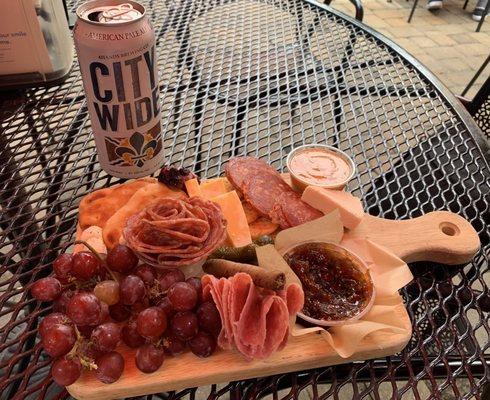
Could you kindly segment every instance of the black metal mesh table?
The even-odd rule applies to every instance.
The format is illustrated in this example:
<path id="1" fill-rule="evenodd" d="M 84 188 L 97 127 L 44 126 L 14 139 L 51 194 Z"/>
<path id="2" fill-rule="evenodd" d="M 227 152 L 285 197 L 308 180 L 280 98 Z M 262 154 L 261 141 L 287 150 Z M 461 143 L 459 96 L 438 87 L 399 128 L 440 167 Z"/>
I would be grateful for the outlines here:
<path id="1" fill-rule="evenodd" d="M 362 198 L 369 213 L 399 219 L 417 216 L 436 209 L 448 209 L 469 219 L 480 235 L 483 247 L 472 263 L 458 267 L 446 267 L 424 263 L 410 265 L 416 279 L 402 291 L 413 323 L 413 338 L 405 351 L 387 358 L 234 383 L 154 396 L 160 398 L 296 399 L 308 392 L 315 398 L 427 398 L 419 382 L 426 379 L 432 398 L 479 398 L 489 378 L 490 328 L 489 266 L 489 150 L 475 124 L 452 95 L 411 57 L 375 32 L 342 15 L 308 0 L 211 0 L 147 1 L 157 31 L 166 155 L 171 162 L 191 168 L 204 177 L 222 174 L 224 162 L 233 155 L 247 154 L 264 158 L 281 171 L 285 166 L 285 157 L 293 146 L 314 142 L 335 145 L 353 155 L 359 171 L 348 188 Z M 61 398 L 68 395 L 49 380 L 49 360 L 37 344 L 36 331 L 39 320 L 50 309 L 30 298 L 26 289 L 30 283 L 49 272 L 51 263 L 63 245 L 74 237 L 79 200 L 89 191 L 116 182 L 99 169 L 78 70 L 76 66 L 67 81 L 60 86 L 24 92 L 2 104 L 0 141 L 1 269 L 0 292 L 0 398 Z"/>

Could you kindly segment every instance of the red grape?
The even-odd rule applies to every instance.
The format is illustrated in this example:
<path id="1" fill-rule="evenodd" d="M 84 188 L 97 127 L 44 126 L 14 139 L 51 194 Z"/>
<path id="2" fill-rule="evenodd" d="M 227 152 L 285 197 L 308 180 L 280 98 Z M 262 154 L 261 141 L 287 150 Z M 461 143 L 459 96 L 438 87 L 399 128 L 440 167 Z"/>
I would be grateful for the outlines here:
<path id="1" fill-rule="evenodd" d="M 213 302 L 208 301 L 199 305 L 196 312 L 200 328 L 209 333 L 217 337 L 221 330 L 222 326 L 221 318 L 218 310 Z"/>
<path id="2" fill-rule="evenodd" d="M 185 351 L 186 347 L 186 342 L 179 339 L 172 334 L 169 334 L 165 339 L 165 348 L 167 353 L 173 356 L 175 356 L 181 354 Z"/>
<path id="3" fill-rule="evenodd" d="M 95 325 L 99 325 L 105 322 L 109 319 L 109 307 L 106 303 L 101 301 L 100 303 L 101 305 L 101 311 L 99 315 L 99 319 Z"/>
<path id="4" fill-rule="evenodd" d="M 62 291 L 62 287 L 60 282 L 56 278 L 50 277 L 46 277 L 35 281 L 31 288 L 31 295 L 36 299 L 40 301 L 52 301 L 59 297 Z"/>
<path id="5" fill-rule="evenodd" d="M 130 319 L 127 323 L 122 329 L 122 339 L 124 343 L 128 346 L 132 348 L 136 348 L 141 346 L 145 343 L 145 339 L 138 333 L 137 328 L 137 323 L 135 319 Z"/>
<path id="6" fill-rule="evenodd" d="M 208 357 L 215 351 L 216 347 L 216 340 L 213 336 L 206 332 L 200 330 L 193 338 L 188 341 L 189 346 L 192 352 L 196 355 L 200 357 Z"/>
<path id="7" fill-rule="evenodd" d="M 102 308 L 101 303 L 97 297 L 92 293 L 85 292 L 81 292 L 74 295 L 70 300 L 67 306 L 67 314 L 76 325 L 93 325 L 98 323 L 100 319 Z"/>
<path id="8" fill-rule="evenodd" d="M 138 276 L 132 275 L 127 275 L 120 283 L 120 300 L 122 304 L 128 305 L 132 305 L 143 298 L 145 294 L 145 287 L 143 281 Z"/>
<path id="9" fill-rule="evenodd" d="M 160 287 L 163 292 L 167 291 L 173 284 L 178 282 L 182 282 L 185 280 L 185 276 L 183 272 L 181 270 L 177 269 L 169 269 L 162 271 L 162 272 L 159 278 Z"/>
<path id="10" fill-rule="evenodd" d="M 100 264 L 99 260 L 93 253 L 89 252 L 80 252 L 73 255 L 72 275 L 78 279 L 82 280 L 86 280 L 90 279 L 94 277 L 98 274 L 100 268 Z"/>
<path id="11" fill-rule="evenodd" d="M 61 293 L 61 294 L 54 302 L 53 306 L 53 310 L 56 312 L 66 313 L 66 311 L 68 303 L 75 293 L 73 290 L 66 290 Z"/>
<path id="12" fill-rule="evenodd" d="M 122 273 L 128 273 L 137 266 L 138 262 L 138 258 L 134 253 L 128 246 L 119 244 L 117 245 L 108 252 L 106 261 L 109 268 L 112 270 Z"/>
<path id="13" fill-rule="evenodd" d="M 164 349 L 156 346 L 152 344 L 146 344 L 137 350 L 135 359 L 137 368 L 141 371 L 145 373 L 151 373 L 156 371 L 163 364 L 164 358 Z"/>
<path id="14" fill-rule="evenodd" d="M 156 273 L 153 267 L 146 264 L 141 264 L 143 265 L 140 265 L 136 268 L 135 273 L 138 277 L 140 277 L 145 284 L 145 285 L 150 286 L 154 284 L 155 278 Z"/>
<path id="15" fill-rule="evenodd" d="M 180 312 L 174 315 L 171 320 L 170 325 L 171 330 L 174 335 L 181 340 L 185 341 L 190 339 L 197 334 L 198 330 L 198 321 L 196 315 L 191 312 L 187 311 L 185 312 Z"/>
<path id="16" fill-rule="evenodd" d="M 150 339 L 156 340 L 163 334 L 167 327 L 167 320 L 166 315 L 164 311 L 157 307 L 150 307 L 140 312 L 137 318 L 137 330 L 140 335 L 145 338 Z"/>
<path id="17" fill-rule="evenodd" d="M 113 280 L 106 280 L 101 282 L 97 283 L 93 291 L 99 300 L 104 301 L 107 305 L 111 306 L 119 302 L 119 283 Z"/>
<path id="18" fill-rule="evenodd" d="M 96 362 L 97 368 L 95 372 L 98 379 L 102 382 L 107 384 L 112 383 L 118 380 L 122 374 L 124 369 L 124 360 L 122 356 L 118 352 L 112 351 L 114 352 L 107 353 L 97 358 Z"/>
<path id="19" fill-rule="evenodd" d="M 121 322 L 126 320 L 130 317 L 131 313 L 128 307 L 119 303 L 109 307 L 109 313 L 112 319 L 113 319 L 118 322 Z"/>
<path id="20" fill-rule="evenodd" d="M 191 277 L 186 280 L 187 284 L 188 283 L 192 286 L 193 286 L 196 291 L 198 299 L 198 303 L 202 301 L 202 286 L 201 279 L 197 277 Z"/>
<path id="21" fill-rule="evenodd" d="M 65 357 L 58 359 L 54 361 L 51 368 L 51 372 L 53 379 L 58 385 L 63 386 L 68 386 L 74 383 L 80 376 L 82 371 L 82 367 L 80 362 L 78 358 L 69 358 L 65 356 Z"/>
<path id="22" fill-rule="evenodd" d="M 161 299 L 157 305 L 157 307 L 161 308 L 165 313 L 167 317 L 168 318 L 169 318 L 175 314 L 176 312 L 173 307 L 168 297 L 165 297 Z"/>
<path id="23" fill-rule="evenodd" d="M 121 331 L 118 325 L 112 322 L 107 322 L 95 328 L 91 335 L 91 340 L 98 351 L 103 352 L 109 352 L 114 350 L 119 342 L 121 338 Z"/>
<path id="24" fill-rule="evenodd" d="M 131 306 L 131 310 L 134 315 L 136 315 L 140 313 L 142 311 L 150 306 L 149 302 L 147 298 L 143 298 L 142 300 L 137 302 Z"/>
<path id="25" fill-rule="evenodd" d="M 56 324 L 60 324 L 71 325 L 72 322 L 70 320 L 65 314 L 57 312 L 56 312 L 46 316 L 41 322 L 39 325 L 39 333 L 42 338 L 48 330 L 54 325 Z"/>
<path id="26" fill-rule="evenodd" d="M 197 293 L 193 286 L 188 283 L 184 282 L 178 282 L 171 286 L 168 291 L 168 297 L 174 309 L 178 311 L 189 311 L 193 309 L 197 303 Z"/>
<path id="27" fill-rule="evenodd" d="M 63 253 L 58 256 L 53 263 L 53 269 L 55 273 L 56 277 L 66 282 L 70 277 L 72 271 L 73 263 L 73 258 L 72 254 L 67 253 Z"/>
<path id="28" fill-rule="evenodd" d="M 78 331 L 82 334 L 81 335 L 85 337 L 86 338 L 90 338 L 92 333 L 96 327 L 96 325 L 86 325 L 84 326 L 77 326 Z"/>
<path id="29" fill-rule="evenodd" d="M 53 357 L 57 357 L 62 356 L 68 353 L 73 347 L 76 341 L 76 337 L 74 327 L 62 324 L 54 324 L 47 329 L 46 329 L 41 340 L 42 345 L 47 354 Z"/>

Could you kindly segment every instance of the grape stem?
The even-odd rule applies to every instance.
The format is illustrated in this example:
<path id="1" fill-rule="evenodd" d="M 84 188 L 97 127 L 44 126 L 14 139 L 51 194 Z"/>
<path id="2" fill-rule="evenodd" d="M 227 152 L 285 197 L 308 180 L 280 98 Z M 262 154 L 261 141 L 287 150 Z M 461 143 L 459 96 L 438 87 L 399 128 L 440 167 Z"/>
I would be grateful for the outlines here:
<path id="1" fill-rule="evenodd" d="M 95 362 L 81 353 L 80 348 L 81 343 L 85 340 L 79 331 L 76 325 L 74 327 L 77 339 L 71 351 L 67 355 L 68 358 L 78 358 L 82 366 L 90 370 L 98 369 Z"/>
<path id="2" fill-rule="evenodd" d="M 114 275 L 113 271 L 108 268 L 105 262 L 100 256 L 98 252 L 89 244 L 86 242 L 82 240 L 75 240 L 73 243 L 74 245 L 79 244 L 81 244 L 88 248 L 97 258 L 99 261 L 104 267 L 108 272 L 114 281 L 118 282 L 118 278 Z"/>

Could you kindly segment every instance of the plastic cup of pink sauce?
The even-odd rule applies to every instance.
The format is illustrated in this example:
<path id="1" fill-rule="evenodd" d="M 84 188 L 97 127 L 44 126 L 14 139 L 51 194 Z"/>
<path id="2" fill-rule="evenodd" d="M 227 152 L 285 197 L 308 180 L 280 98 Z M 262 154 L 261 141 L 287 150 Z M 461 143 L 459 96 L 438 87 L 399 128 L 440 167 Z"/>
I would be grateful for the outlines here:
<path id="1" fill-rule="evenodd" d="M 294 149 L 289 153 L 287 160 L 287 166 L 290 173 L 291 181 L 295 189 L 301 192 L 308 186 L 317 186 L 332 189 L 342 190 L 355 174 L 355 165 L 352 159 L 344 152 L 334 147 L 326 145 L 313 144 L 301 146 Z"/>

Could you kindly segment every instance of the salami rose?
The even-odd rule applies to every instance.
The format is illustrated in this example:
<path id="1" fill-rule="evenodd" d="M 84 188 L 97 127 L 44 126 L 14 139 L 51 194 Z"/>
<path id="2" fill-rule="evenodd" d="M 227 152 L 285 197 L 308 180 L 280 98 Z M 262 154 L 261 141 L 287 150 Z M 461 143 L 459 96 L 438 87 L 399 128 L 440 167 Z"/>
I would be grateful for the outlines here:
<path id="1" fill-rule="evenodd" d="M 165 268 L 187 266 L 198 262 L 205 258 L 217 248 L 223 241 L 226 235 L 226 223 L 220 208 L 212 202 L 196 197 L 184 200 L 164 197 L 128 219 L 123 234 L 127 243 L 136 253 L 142 261 L 151 265 Z"/>

